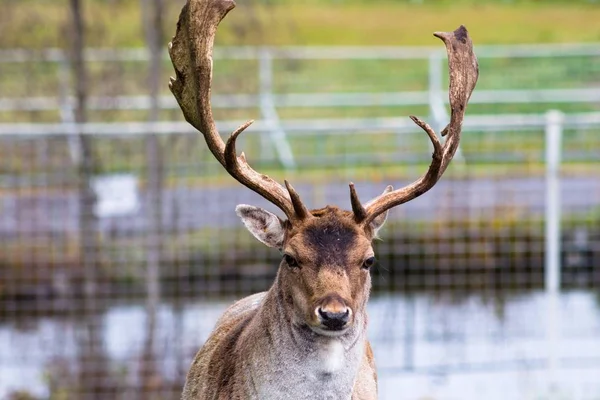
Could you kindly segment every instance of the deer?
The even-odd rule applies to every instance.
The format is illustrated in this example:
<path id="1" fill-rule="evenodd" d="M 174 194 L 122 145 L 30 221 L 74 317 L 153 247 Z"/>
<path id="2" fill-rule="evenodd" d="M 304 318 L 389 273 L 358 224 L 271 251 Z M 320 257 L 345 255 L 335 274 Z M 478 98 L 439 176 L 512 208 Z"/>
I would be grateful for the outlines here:
<path id="1" fill-rule="evenodd" d="M 453 32 L 435 32 L 435 36 L 444 42 L 448 54 L 450 122 L 440 134 L 447 139 L 443 143 L 431 127 L 416 116 L 410 117 L 428 136 L 433 148 L 432 161 L 426 172 L 413 183 L 396 190 L 388 185 L 382 194 L 366 203 L 360 201 L 354 183 L 349 185 L 351 211 L 332 206 L 309 210 L 291 184 L 285 179 L 283 185 L 251 168 L 243 152 L 237 155 L 236 139 L 253 121 L 245 122 L 224 141 L 217 129 L 212 114 L 210 98 L 213 67 L 212 56 L 214 40 L 219 23 L 235 6 L 234 0 L 188 0 L 181 11 L 175 35 L 168 47 L 175 74 L 168 84 L 186 120 L 202 134 L 210 151 L 227 172 L 240 183 L 263 197 L 282 211 L 285 218 L 251 205 L 238 205 L 235 211 L 251 234 L 264 245 L 280 250 L 282 257 L 274 281 L 268 291 L 247 296 L 231 305 L 218 320 L 210 336 L 194 357 L 183 388 L 182 400 L 283 399 L 336 399 L 368 400 L 377 398 L 377 375 L 372 348 L 367 338 L 368 319 L 366 310 L 371 288 L 370 270 L 376 261 L 372 243 L 385 223 L 389 209 L 414 199 L 431 189 L 442 176 L 458 148 L 466 107 L 479 75 L 478 64 L 467 29 L 462 25 Z"/>

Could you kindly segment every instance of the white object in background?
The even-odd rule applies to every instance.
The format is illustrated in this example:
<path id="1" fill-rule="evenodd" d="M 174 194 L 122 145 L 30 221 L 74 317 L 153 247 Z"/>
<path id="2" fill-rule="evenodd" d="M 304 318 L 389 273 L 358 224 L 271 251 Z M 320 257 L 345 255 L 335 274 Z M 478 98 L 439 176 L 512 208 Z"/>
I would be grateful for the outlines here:
<path id="1" fill-rule="evenodd" d="M 561 232 L 560 220 L 561 216 L 560 183 L 560 172 L 564 115 L 560 111 L 551 110 L 546 113 L 547 125 L 545 130 L 546 136 L 546 191 L 545 232 L 545 289 L 547 305 L 547 362 L 549 390 L 547 394 L 549 399 L 555 399 L 560 397 L 559 377 L 560 361 L 560 312 L 559 298 L 561 287 Z"/>
<path id="2" fill-rule="evenodd" d="M 103 218 L 128 215 L 136 212 L 140 209 L 140 204 L 137 187 L 138 181 L 137 177 L 131 174 L 113 174 L 96 177 L 92 180 L 91 184 L 97 198 L 94 210 L 95 215 L 99 218 Z"/>

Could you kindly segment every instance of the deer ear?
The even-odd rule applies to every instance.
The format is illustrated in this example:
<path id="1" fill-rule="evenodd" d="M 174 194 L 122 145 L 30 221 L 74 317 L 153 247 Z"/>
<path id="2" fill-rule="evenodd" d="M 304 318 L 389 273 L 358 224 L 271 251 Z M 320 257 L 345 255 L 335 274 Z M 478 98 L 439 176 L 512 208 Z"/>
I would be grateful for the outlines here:
<path id="1" fill-rule="evenodd" d="M 388 210 L 386 210 L 386 211 L 379 215 L 370 223 L 371 227 L 372 228 L 374 233 L 374 237 L 378 237 L 378 232 L 383 226 L 387 219 L 388 214 Z"/>
<path id="2" fill-rule="evenodd" d="M 388 214 L 389 209 L 385 211 L 376 217 L 371 221 L 370 225 L 373 230 L 375 239 L 377 236 L 378 232 L 383 226 L 386 221 Z M 390 193 L 393 189 L 392 185 L 388 185 L 382 194 Z M 370 203 L 374 201 L 376 199 L 373 199 L 365 205 L 365 208 L 370 205 Z"/>
<path id="3" fill-rule="evenodd" d="M 283 221 L 275 215 L 261 208 L 243 204 L 236 207 L 236 213 L 241 219 L 246 227 L 254 237 L 267 246 L 280 249 L 283 245 L 284 235 L 285 231 Z"/>

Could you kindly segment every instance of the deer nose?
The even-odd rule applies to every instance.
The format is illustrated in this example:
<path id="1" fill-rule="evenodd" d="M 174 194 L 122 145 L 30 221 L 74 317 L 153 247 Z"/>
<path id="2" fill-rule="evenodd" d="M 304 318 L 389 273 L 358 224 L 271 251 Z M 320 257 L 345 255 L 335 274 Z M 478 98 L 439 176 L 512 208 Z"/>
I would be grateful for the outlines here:
<path id="1" fill-rule="evenodd" d="M 348 323 L 350 315 L 350 309 L 346 307 L 345 310 L 332 312 L 327 310 L 327 308 L 318 307 L 317 312 L 320 322 L 326 327 L 331 330 L 341 330 Z"/>

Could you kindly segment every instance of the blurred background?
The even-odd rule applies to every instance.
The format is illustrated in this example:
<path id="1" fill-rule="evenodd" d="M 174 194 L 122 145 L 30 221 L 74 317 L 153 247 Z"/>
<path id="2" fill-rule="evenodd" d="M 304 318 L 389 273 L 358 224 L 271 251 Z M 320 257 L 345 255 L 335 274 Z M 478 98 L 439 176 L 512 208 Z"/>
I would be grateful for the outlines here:
<path id="1" fill-rule="evenodd" d="M 214 60 L 213 111 L 224 136 L 248 118 L 258 120 L 238 141 L 254 168 L 279 180 L 290 179 L 310 208 L 333 204 L 349 209 L 348 181 L 354 181 L 364 201 L 380 193 L 389 183 L 399 188 L 422 175 L 430 161 L 429 139 L 407 117 L 419 114 L 439 131 L 448 123 L 446 54 L 442 44 L 430 33 L 467 25 L 480 62 L 480 78 L 467 111 L 460 150 L 440 183 L 424 196 L 393 210 L 376 246 L 379 262 L 374 270 L 369 333 L 378 365 L 381 399 L 600 399 L 600 23 L 600 3 L 594 0 L 534 1 L 241 0 L 220 26 Z M 227 305 L 238 298 L 270 287 L 281 255 L 252 238 L 235 216 L 235 204 L 244 203 L 276 209 L 229 177 L 208 151 L 202 137 L 186 123 L 167 85 L 172 68 L 165 49 L 175 27 L 182 0 L 2 0 L 0 7 L 0 399 L 179 399 L 189 364 Z"/>

